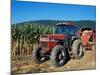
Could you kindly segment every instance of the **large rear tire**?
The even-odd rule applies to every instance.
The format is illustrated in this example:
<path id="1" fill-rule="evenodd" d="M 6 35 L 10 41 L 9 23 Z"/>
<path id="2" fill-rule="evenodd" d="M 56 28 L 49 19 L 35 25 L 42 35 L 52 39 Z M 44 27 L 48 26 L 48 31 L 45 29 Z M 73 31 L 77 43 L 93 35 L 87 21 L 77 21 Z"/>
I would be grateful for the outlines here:
<path id="1" fill-rule="evenodd" d="M 52 50 L 51 55 L 51 59 L 52 63 L 55 67 L 59 67 L 62 66 L 68 61 L 69 57 L 68 51 L 62 46 L 60 45 L 55 46 Z"/>
<path id="2" fill-rule="evenodd" d="M 75 39 L 72 45 L 72 50 L 73 56 L 75 59 L 79 59 L 83 57 L 84 55 L 84 51 L 82 45 L 82 43 L 80 39 L 76 39 L 76 41 Z"/>

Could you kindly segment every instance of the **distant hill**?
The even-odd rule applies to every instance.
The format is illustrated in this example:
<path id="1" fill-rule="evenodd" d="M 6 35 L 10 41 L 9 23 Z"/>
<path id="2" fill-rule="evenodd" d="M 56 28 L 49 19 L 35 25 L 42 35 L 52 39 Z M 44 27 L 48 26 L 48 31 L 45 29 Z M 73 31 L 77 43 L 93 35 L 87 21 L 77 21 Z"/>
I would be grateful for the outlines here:
<path id="1" fill-rule="evenodd" d="M 53 20 L 38 20 L 36 21 L 30 21 L 18 23 L 16 24 L 12 24 L 15 25 L 25 25 L 32 24 L 35 25 L 33 24 L 42 25 L 48 25 L 53 26 L 60 22 L 67 22 L 67 21 Z M 70 21 L 78 27 L 78 28 L 82 28 L 87 27 L 95 29 L 96 25 L 96 21 L 86 20 L 82 20 L 78 21 Z"/>

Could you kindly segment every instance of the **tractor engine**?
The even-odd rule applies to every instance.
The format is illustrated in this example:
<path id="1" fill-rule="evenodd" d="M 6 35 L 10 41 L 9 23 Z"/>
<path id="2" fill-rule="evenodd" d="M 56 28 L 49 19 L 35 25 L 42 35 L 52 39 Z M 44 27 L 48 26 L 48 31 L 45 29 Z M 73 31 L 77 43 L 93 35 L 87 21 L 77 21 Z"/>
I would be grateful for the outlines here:
<path id="1" fill-rule="evenodd" d="M 56 46 L 58 44 L 63 44 L 64 40 L 64 34 L 50 34 L 48 35 L 44 34 L 46 35 L 41 35 L 40 40 L 40 45 L 42 49 L 46 52 L 50 52 L 54 46 Z"/>

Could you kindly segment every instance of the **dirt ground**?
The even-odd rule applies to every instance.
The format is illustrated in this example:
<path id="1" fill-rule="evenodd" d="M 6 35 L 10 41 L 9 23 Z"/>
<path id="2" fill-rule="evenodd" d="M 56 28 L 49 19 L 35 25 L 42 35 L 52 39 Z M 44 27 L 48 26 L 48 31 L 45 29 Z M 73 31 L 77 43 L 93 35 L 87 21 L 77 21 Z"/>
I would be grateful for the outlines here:
<path id="1" fill-rule="evenodd" d="M 50 72 L 65 71 L 79 70 L 83 70 L 94 69 L 96 68 L 96 64 L 95 59 L 96 61 L 95 57 L 96 59 L 95 54 L 96 54 L 95 50 L 88 50 L 84 53 L 86 54 L 82 57 L 84 58 L 78 59 L 70 59 L 64 66 L 60 67 L 54 67 L 49 59 L 48 61 L 47 61 L 41 64 L 36 64 L 32 58 L 31 56 L 26 56 L 21 58 L 21 57 L 16 59 L 16 58 L 11 61 L 11 67 L 12 65 L 11 71 L 12 69 L 12 74 L 19 73 L 31 73 L 46 72 Z"/>

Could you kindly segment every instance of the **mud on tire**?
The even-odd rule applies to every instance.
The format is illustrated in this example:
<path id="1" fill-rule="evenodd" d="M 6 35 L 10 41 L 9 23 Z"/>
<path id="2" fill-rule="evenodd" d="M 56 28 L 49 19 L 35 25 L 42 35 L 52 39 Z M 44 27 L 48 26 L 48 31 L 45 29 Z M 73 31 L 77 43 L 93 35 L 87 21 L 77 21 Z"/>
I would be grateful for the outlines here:
<path id="1" fill-rule="evenodd" d="M 55 67 L 59 67 L 64 65 L 69 59 L 69 55 L 67 50 L 62 46 L 60 45 L 55 46 L 52 50 L 51 55 L 50 59 L 51 58 L 52 63 Z"/>
<path id="2" fill-rule="evenodd" d="M 76 39 L 76 41 L 75 39 L 72 45 L 72 50 L 73 56 L 75 59 L 79 59 L 83 57 L 84 55 L 84 50 L 82 46 L 81 40 L 80 39 Z"/>
<path id="3" fill-rule="evenodd" d="M 39 47 L 35 49 L 34 48 L 32 56 L 34 60 L 37 64 L 40 64 L 44 61 L 40 59 L 42 59 L 41 52 L 41 48 Z"/>

